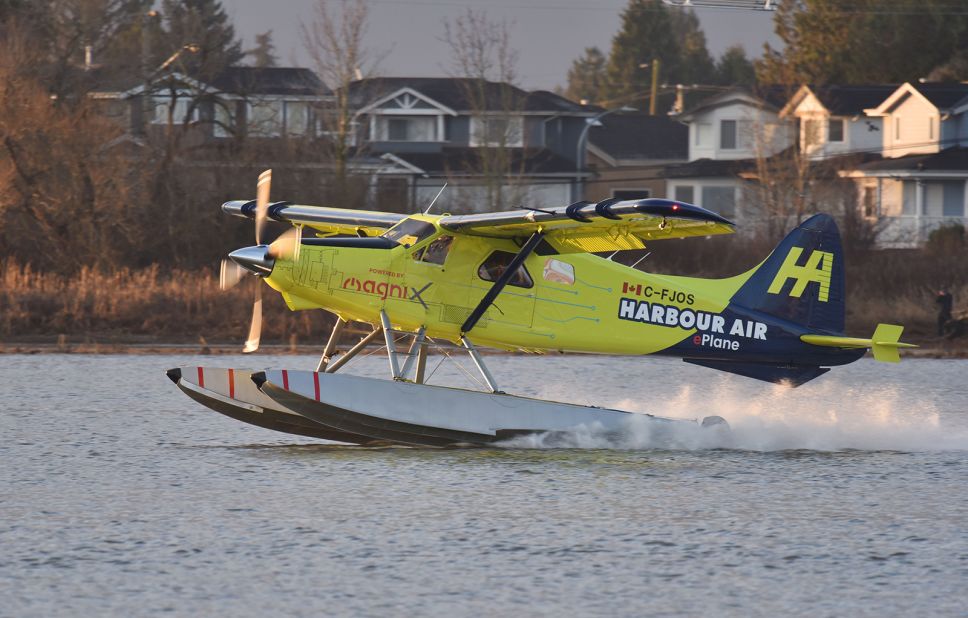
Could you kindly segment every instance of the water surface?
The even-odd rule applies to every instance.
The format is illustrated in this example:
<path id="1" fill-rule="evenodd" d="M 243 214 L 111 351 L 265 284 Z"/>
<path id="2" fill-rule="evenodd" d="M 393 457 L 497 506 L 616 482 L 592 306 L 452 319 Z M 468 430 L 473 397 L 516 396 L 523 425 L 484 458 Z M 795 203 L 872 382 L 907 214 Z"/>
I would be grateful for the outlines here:
<path id="1" fill-rule="evenodd" d="M 591 357 L 492 357 L 488 363 L 507 392 L 690 418 L 719 413 L 734 430 L 726 442 L 689 429 L 658 440 L 645 426 L 614 443 L 592 431 L 576 432 L 559 449 L 539 438 L 481 450 L 365 449 L 332 445 L 243 425 L 197 405 L 164 378 L 164 368 L 181 365 L 313 367 L 315 359 L 305 357 L 77 356 L 0 356 L 0 616 L 238 615 L 543 615 L 776 616 L 963 615 L 968 568 L 968 361 L 917 360 L 890 367 L 862 360 L 792 391 L 668 360 Z M 386 361 L 371 356 L 354 365 L 357 374 L 386 377 Z M 467 386 L 463 372 L 448 360 L 434 378 Z"/>

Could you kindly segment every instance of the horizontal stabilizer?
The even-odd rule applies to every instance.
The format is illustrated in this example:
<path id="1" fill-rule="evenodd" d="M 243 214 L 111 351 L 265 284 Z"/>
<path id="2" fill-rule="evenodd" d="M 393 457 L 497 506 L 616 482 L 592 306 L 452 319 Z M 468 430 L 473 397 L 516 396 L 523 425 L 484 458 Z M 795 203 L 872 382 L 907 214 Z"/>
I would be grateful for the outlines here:
<path id="1" fill-rule="evenodd" d="M 879 324 L 870 339 L 821 335 L 802 335 L 800 339 L 804 342 L 813 345 L 825 347 L 850 348 L 870 348 L 875 359 L 880 362 L 900 362 L 899 348 L 916 348 L 916 345 L 899 342 L 904 326 L 884 324 Z"/>
<path id="2" fill-rule="evenodd" d="M 795 387 L 799 386 L 827 372 L 829 368 L 805 365 L 783 365 L 764 363 L 749 363 L 718 360 L 692 359 L 686 358 L 685 362 L 772 383 L 785 383 Z"/>

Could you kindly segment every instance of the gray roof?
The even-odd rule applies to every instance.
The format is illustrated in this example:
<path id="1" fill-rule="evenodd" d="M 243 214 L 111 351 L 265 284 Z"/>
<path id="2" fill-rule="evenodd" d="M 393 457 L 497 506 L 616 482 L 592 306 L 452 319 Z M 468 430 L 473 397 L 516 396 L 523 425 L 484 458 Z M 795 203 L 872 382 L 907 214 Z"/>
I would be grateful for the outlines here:
<path id="1" fill-rule="evenodd" d="M 870 84 L 866 85 L 842 85 L 810 86 L 811 90 L 832 115 L 846 116 L 861 115 L 865 109 L 875 108 L 885 101 L 900 86 L 897 84 Z"/>
<path id="2" fill-rule="evenodd" d="M 688 158 L 688 137 L 689 131 L 688 126 L 664 116 L 652 116 L 641 113 L 634 114 L 613 114 L 601 119 L 602 126 L 589 129 L 589 142 L 612 158 L 622 160 L 638 159 L 647 160 L 684 160 Z"/>
<path id="3" fill-rule="evenodd" d="M 221 91 L 239 94 L 312 95 L 328 94 L 330 91 L 311 70 L 304 68 L 274 67 L 259 68 L 244 66 L 234 66 L 226 69 L 211 81 L 211 85 Z"/>
<path id="4" fill-rule="evenodd" d="M 911 85 L 939 109 L 949 109 L 954 107 L 968 97 L 968 83 L 960 83 L 956 82 L 946 83 L 940 83 L 936 82 L 928 83 L 921 83 L 915 82 Z"/>
<path id="5" fill-rule="evenodd" d="M 968 175 L 968 148 L 949 148 L 936 153 L 926 154 L 913 154 L 895 158 L 888 158 L 857 166 L 858 171 L 869 172 L 914 171 L 930 172 L 935 171 L 961 171 Z"/>
<path id="6" fill-rule="evenodd" d="M 544 111 L 558 113 L 588 113 L 584 107 L 565 98 L 547 91 L 528 92 L 510 84 L 465 78 L 437 77 L 382 77 L 355 81 L 350 84 L 351 96 L 356 107 L 361 107 L 404 88 L 410 88 L 455 111 L 476 110 L 477 105 L 472 102 L 472 93 L 483 92 L 483 111 L 505 111 L 509 109 L 527 111 Z"/>
<path id="7" fill-rule="evenodd" d="M 480 157 L 482 148 L 462 147 L 447 147 L 438 152 L 422 153 L 412 153 L 392 152 L 394 156 L 430 174 L 441 174 L 465 172 L 480 169 Z M 575 163 L 546 149 L 529 149 L 515 148 L 509 150 L 508 174 L 522 173 L 529 175 L 556 174 L 577 174 Z"/>

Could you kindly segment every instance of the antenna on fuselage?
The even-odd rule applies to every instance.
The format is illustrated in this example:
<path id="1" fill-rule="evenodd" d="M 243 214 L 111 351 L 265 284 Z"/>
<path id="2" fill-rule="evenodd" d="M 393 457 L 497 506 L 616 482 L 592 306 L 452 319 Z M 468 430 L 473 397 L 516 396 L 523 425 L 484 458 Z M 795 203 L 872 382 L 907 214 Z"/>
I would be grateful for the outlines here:
<path id="1" fill-rule="evenodd" d="M 435 197 L 422 214 L 427 215 L 436 202 L 437 200 L 446 188 L 448 184 L 446 181 Z"/>

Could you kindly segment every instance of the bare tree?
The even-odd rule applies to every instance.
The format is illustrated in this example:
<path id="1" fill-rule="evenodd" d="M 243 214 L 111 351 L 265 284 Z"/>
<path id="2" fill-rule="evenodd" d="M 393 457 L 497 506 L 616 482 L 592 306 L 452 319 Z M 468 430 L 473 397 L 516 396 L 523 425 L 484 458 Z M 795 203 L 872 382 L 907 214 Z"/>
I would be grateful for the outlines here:
<path id="1" fill-rule="evenodd" d="M 348 167 L 355 145 L 353 82 L 371 77 L 380 59 L 367 48 L 364 41 L 368 25 L 369 7 L 365 0 L 315 0 L 312 22 L 301 25 L 301 36 L 304 47 L 311 58 L 316 72 L 327 87 L 332 91 L 333 103 L 320 112 L 321 123 L 331 154 L 335 186 L 335 197 L 346 199 L 352 191 L 348 179 Z"/>
<path id="2" fill-rule="evenodd" d="M 450 69 L 453 76 L 459 78 L 472 115 L 471 143 L 476 146 L 473 155 L 467 158 L 460 173 L 478 176 L 485 194 L 486 208 L 500 210 L 520 201 L 525 191 L 518 181 L 526 163 L 523 118 L 520 114 L 525 104 L 525 94 L 515 86 L 517 53 L 511 44 L 510 25 L 505 21 L 491 21 L 485 12 L 468 9 L 464 14 L 451 21 L 445 19 L 443 41 L 450 47 L 452 61 Z"/>

